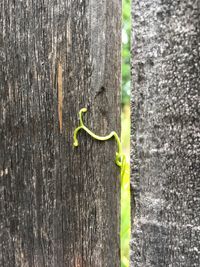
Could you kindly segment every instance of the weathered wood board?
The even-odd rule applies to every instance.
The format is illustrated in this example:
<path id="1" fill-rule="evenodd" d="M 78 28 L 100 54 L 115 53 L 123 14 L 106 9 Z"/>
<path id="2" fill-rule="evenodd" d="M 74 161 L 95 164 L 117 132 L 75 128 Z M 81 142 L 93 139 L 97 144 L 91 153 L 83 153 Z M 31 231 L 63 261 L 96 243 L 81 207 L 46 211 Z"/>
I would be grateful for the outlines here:
<path id="1" fill-rule="evenodd" d="M 104 142 L 93 141 L 84 131 L 79 135 L 80 145 L 77 149 L 73 147 L 73 131 L 79 124 L 77 115 L 81 107 L 88 107 L 88 112 L 84 117 L 86 125 L 98 134 L 107 134 L 114 130 L 120 131 L 120 93 L 121 1 L 117 0 L 61 0 L 57 1 L 49 0 L 27 0 L 17 1 L 1 0 L 0 5 L 0 186 L 1 215 L 0 222 L 0 267 L 51 266 L 59 267 L 119 266 L 119 175 L 120 171 L 114 163 L 116 146 L 114 141 Z"/>
<path id="2" fill-rule="evenodd" d="M 132 146 L 131 165 L 132 226 L 131 257 L 131 267 L 138 267 L 200 267 L 200 151 L 199 108 L 200 74 L 200 1 L 190 0 L 185 1 L 171 0 L 164 1 L 158 0 L 132 0 L 132 119 L 131 142 Z"/>

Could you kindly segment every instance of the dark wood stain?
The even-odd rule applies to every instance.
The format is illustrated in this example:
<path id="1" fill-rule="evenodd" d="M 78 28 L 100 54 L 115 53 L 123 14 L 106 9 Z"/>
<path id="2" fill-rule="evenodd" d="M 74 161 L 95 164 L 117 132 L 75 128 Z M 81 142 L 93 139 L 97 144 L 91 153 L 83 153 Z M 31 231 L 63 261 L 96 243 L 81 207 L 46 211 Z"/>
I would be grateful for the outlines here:
<path id="1" fill-rule="evenodd" d="M 59 123 L 60 133 L 62 133 L 62 117 L 63 101 L 63 92 L 62 75 L 62 66 L 60 62 L 58 64 L 58 74 L 57 72 L 58 78 L 58 113 Z"/>
<path id="2" fill-rule="evenodd" d="M 43 0 L 12 1 L 2 0 L 0 4 L 0 186 L 0 199 L 1 203 L 0 216 L 0 267 L 29 266 L 42 267 L 47 266 L 64 267 L 83 266 L 92 267 L 119 266 L 119 195 L 120 188 L 119 175 L 120 171 L 114 163 L 116 147 L 115 142 L 97 142 L 82 131 L 79 136 L 80 144 L 78 148 L 73 148 L 73 132 L 78 124 L 78 112 L 83 107 L 88 107 L 88 112 L 84 118 L 85 124 L 98 134 L 106 134 L 113 130 L 120 132 L 120 85 L 121 1 L 116 0 L 94 1 L 71 0 L 63 1 Z M 107 89 L 103 98 L 107 100 L 104 104 L 99 97 L 95 99 L 95 93 L 102 85 Z"/>

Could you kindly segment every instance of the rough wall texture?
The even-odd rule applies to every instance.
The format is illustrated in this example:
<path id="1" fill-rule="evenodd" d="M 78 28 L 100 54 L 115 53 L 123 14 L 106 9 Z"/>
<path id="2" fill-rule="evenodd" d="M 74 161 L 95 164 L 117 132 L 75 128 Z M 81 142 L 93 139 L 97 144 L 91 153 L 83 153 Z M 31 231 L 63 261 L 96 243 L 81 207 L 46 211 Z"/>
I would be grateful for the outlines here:
<path id="1" fill-rule="evenodd" d="M 200 2 L 196 0 L 187 0 L 183 1 L 173 0 L 132 0 L 132 78 L 133 82 L 132 97 L 132 143 L 131 161 L 132 170 L 131 179 L 132 217 L 131 267 L 162 267 L 166 266 L 193 267 L 200 266 L 200 179 L 199 174 L 200 168 L 200 149 L 199 110 L 200 70 Z"/>
<path id="2" fill-rule="evenodd" d="M 121 9 L 121 0 L 62 0 L 58 1 L 48 0 L 32 0 L 17 1 L 1 0 L 0 5 L 0 186 L 0 232 L 0 267 L 53 266 L 60 267 L 119 266 L 119 170 L 114 163 L 116 147 L 114 141 L 103 143 L 94 141 L 84 133 L 80 133 L 80 146 L 74 150 L 72 137 L 73 131 L 78 124 L 78 112 L 81 107 L 88 107 L 88 113 L 85 117 L 86 125 L 99 134 L 106 134 L 115 129 L 119 131 L 120 45 L 121 33 L 120 27 Z"/>

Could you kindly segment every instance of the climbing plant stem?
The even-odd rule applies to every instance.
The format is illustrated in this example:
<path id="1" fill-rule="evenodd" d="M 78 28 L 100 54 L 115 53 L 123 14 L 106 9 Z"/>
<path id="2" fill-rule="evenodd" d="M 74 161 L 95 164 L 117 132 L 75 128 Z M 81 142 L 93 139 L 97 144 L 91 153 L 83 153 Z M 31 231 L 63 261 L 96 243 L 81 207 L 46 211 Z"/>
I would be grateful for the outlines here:
<path id="1" fill-rule="evenodd" d="M 82 108 L 79 112 L 79 114 L 80 126 L 79 126 L 75 129 L 73 139 L 74 137 L 74 146 L 76 147 L 79 145 L 77 137 L 78 133 L 81 129 L 85 131 L 92 137 L 97 140 L 102 141 L 106 141 L 112 138 L 115 138 L 116 142 L 117 142 L 118 150 L 116 153 L 115 163 L 120 167 L 121 167 L 121 176 L 123 177 L 126 166 L 126 160 L 125 156 L 122 152 L 122 145 L 119 137 L 115 131 L 112 131 L 109 135 L 103 136 L 101 136 L 97 135 L 90 130 L 85 126 L 83 122 L 82 113 L 88 112 L 86 108 Z"/>

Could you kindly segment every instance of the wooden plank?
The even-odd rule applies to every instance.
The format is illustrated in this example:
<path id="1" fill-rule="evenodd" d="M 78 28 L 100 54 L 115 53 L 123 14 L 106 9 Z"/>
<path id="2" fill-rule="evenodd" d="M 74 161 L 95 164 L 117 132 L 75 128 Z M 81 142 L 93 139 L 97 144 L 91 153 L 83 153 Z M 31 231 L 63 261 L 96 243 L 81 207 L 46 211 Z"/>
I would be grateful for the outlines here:
<path id="1" fill-rule="evenodd" d="M 93 141 L 84 131 L 79 134 L 80 147 L 73 148 L 73 131 L 79 124 L 77 115 L 81 107 L 88 107 L 88 113 L 83 117 L 87 126 L 98 134 L 107 134 L 114 130 L 120 131 L 120 79 L 121 1 L 115 0 L 89 1 L 75 0 L 13 1 L 3 0 L 0 4 L 0 147 L 1 215 L 0 267 L 25 266 L 54 266 L 58 267 L 119 266 L 119 177 L 120 169 L 114 164 L 116 147 L 115 141 L 101 142 Z"/>
<path id="2" fill-rule="evenodd" d="M 189 1 L 133 0 L 132 5 L 132 78 L 133 82 L 132 89 L 132 151 L 131 155 L 132 167 L 131 181 L 132 217 L 131 266 L 137 267 L 158 266 L 178 266 L 191 267 L 200 266 L 200 205 L 199 190 L 200 186 L 199 167 L 200 154 L 198 97 L 200 84 L 199 76 L 200 72 L 199 56 L 200 34 L 199 30 L 200 16 L 199 1 Z"/>

